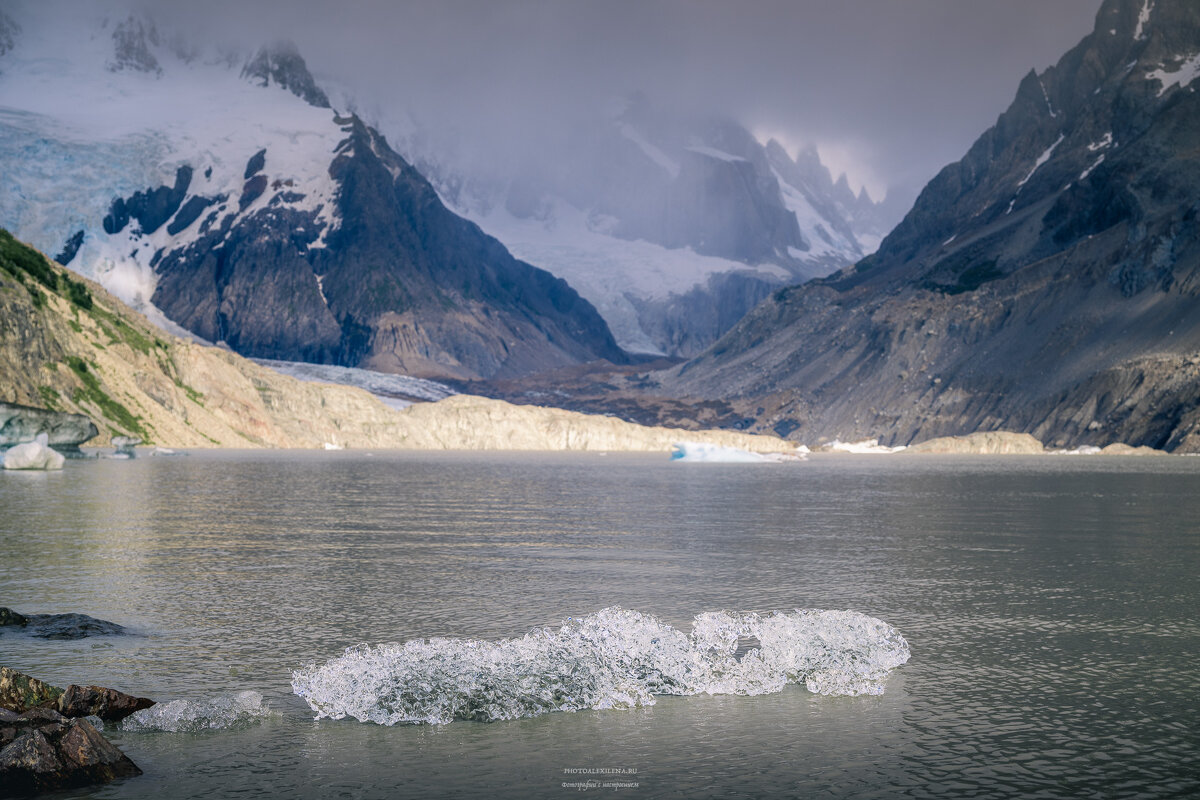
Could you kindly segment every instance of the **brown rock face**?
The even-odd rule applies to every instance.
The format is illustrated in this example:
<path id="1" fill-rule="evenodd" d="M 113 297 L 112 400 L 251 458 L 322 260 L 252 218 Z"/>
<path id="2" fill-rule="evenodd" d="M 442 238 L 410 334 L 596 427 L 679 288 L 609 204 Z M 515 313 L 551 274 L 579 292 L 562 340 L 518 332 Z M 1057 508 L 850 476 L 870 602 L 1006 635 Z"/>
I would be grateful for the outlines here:
<path id="1" fill-rule="evenodd" d="M 122 719 L 139 710 L 151 707 L 156 703 L 148 698 L 136 697 L 104 687 L 70 685 L 59 700 L 59 709 L 66 717 L 82 717 L 94 715 L 106 721 L 116 721 Z"/>
<path id="2" fill-rule="evenodd" d="M 67 731 L 58 742 L 58 750 L 65 768 L 85 771 L 93 781 L 108 781 L 116 778 L 141 774 L 141 770 L 134 765 L 121 751 L 106 739 L 86 720 L 72 720 Z"/>
<path id="3" fill-rule="evenodd" d="M 1016 454 L 1020 455 L 1039 454 L 1044 452 L 1044 444 L 1028 434 L 998 431 L 976 433 L 965 436 L 942 437 L 925 441 L 907 448 L 904 453 L 957 454 Z"/>
<path id="4" fill-rule="evenodd" d="M 0 751 L 0 774 L 10 779 L 19 779 L 22 775 L 39 776 L 51 774 L 64 769 L 49 740 L 41 731 L 35 729 L 25 733 Z"/>
<path id="5" fill-rule="evenodd" d="M 50 709 L 33 709 L 11 719 L 12 725 L 0 728 L 0 741 L 8 741 L 0 751 L 0 797 L 83 786 L 141 774 L 141 770 L 117 748 L 105 739 L 90 723 L 82 719 L 69 720 Z"/>

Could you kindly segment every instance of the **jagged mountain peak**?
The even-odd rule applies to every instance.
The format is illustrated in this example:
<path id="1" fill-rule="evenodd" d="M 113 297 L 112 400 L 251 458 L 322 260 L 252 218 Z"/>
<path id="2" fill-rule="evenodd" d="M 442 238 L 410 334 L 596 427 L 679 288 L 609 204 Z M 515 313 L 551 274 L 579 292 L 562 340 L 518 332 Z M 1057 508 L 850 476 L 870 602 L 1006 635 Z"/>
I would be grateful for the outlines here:
<path id="1" fill-rule="evenodd" d="M 157 27 L 151 19 L 132 14 L 114 25 L 112 34 L 113 56 L 106 66 L 110 72 L 130 71 L 161 75 L 163 71 L 154 51 L 161 43 Z"/>
<path id="2" fill-rule="evenodd" d="M 785 423 L 808 436 L 881 436 L 892 443 L 979 430 L 1021 430 L 1060 446 L 1123 441 L 1169 449 L 1184 446 L 1200 423 L 1200 358 L 1200 123 L 1200 5 L 1190 0 L 1105 0 L 1093 31 L 1051 67 L 1025 75 L 1011 104 L 958 162 L 947 166 L 925 187 L 912 209 L 875 254 L 836 276 L 778 292 L 702 356 L 664 381 L 677 391 L 727 398 L 742 395 L 755 410 L 775 403 L 765 424 Z"/>
<path id="3" fill-rule="evenodd" d="M 10 16 L 0 8 L 0 57 L 4 56 L 16 46 L 16 42 L 21 30 L 20 25 Z"/>
<path id="4" fill-rule="evenodd" d="M 999 259 L 997 275 L 1022 262 L 1028 253 L 1049 256 L 1082 235 L 1097 233 L 1100 225 L 1135 219 L 1140 202 L 1125 189 L 1116 190 L 1129 175 L 1119 176 L 1120 155 L 1145 135 L 1163 114 L 1195 92 L 1192 81 L 1200 75 L 1200 5 L 1186 0 L 1107 0 L 1097 14 L 1095 30 L 1051 67 L 1040 73 L 1031 70 L 1021 82 L 1011 105 L 975 143 L 962 160 L 943 169 L 924 190 L 906 219 L 892 232 L 892 246 L 881 248 L 880 257 L 854 269 L 849 281 L 900 279 L 935 269 L 942 258 L 941 243 L 953 236 L 956 250 L 975 238 L 1018 227 L 1033 246 Z"/>
<path id="5" fill-rule="evenodd" d="M 279 40 L 260 48 L 252 58 L 247 61 L 241 73 L 243 78 L 249 79 L 264 87 L 276 85 L 291 92 L 313 106 L 320 108 L 330 108 L 331 104 L 325 92 L 318 87 L 296 45 L 288 40 Z"/>

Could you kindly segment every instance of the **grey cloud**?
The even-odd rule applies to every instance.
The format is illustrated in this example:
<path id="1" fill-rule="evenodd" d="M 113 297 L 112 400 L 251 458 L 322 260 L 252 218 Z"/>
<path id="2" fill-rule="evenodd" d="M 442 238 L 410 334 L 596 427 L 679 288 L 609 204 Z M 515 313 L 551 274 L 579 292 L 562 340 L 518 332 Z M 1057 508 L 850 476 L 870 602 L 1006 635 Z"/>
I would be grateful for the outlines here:
<path id="1" fill-rule="evenodd" d="M 612 0 L 589 2 L 570 0 L 429 0 L 425 2 L 236 2 L 218 1 L 151 5 L 155 13 L 212 35 L 238 38 L 245 44 L 284 35 L 297 41 L 315 72 L 386 109 L 409 109 L 438 136 L 454 131 L 483 157 L 502 161 L 560 152 L 567 132 L 613 97 L 642 89 L 656 102 L 690 110 L 728 113 L 757 130 L 778 132 L 791 144 L 815 142 L 858 162 L 860 177 L 913 192 L 946 163 L 955 160 L 1010 102 L 1021 76 L 1031 68 L 1044 69 L 1090 30 L 1100 0 L 1006 0 L 1000 3 L 947 0 Z"/>

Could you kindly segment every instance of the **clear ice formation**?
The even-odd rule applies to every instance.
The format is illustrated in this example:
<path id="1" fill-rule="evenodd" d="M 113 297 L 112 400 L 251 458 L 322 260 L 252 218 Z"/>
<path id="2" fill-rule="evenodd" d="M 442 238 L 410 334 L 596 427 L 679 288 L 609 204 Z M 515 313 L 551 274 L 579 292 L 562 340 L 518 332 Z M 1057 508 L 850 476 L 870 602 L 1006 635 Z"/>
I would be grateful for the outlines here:
<path id="1" fill-rule="evenodd" d="M 539 628 L 518 639 L 484 640 L 444 638 L 352 647 L 325 664 L 293 672 L 292 687 L 321 718 L 353 718 L 385 725 L 401 723 L 448 723 L 454 720 L 500 721 L 535 716 L 549 712 L 629 708 L 654 704 L 656 695 L 734 694 L 755 695 L 780 692 L 786 684 L 803 682 L 810 692 L 825 695 L 883 694 L 883 682 L 891 670 L 909 660 L 909 645 L 893 626 L 856 612 L 798 609 L 791 613 L 707 612 L 695 617 L 690 635 L 641 612 L 611 607 L 582 618 L 565 620 L 559 629 Z M 738 659 L 738 641 L 757 640 L 757 644 Z"/>
<path id="2" fill-rule="evenodd" d="M 245 728 L 260 721 L 271 712 L 261 693 L 254 691 L 243 691 L 231 696 L 223 696 L 202 700 L 185 700 L 181 699 L 159 704 L 134 713 L 120 722 L 120 730 L 142 732 L 150 731 L 183 732 L 197 732 L 211 730 Z"/>

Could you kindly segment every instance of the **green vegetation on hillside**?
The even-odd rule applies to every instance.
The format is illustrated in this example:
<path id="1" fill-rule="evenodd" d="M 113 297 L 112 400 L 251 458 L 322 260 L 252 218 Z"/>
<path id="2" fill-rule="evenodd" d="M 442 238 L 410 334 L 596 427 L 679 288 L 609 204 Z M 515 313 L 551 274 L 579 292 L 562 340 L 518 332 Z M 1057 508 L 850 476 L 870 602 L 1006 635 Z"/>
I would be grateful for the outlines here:
<path id="1" fill-rule="evenodd" d="M 137 435 L 145 442 L 150 442 L 150 436 L 141 424 L 141 418 L 132 414 L 127 408 L 104 392 L 98 380 L 84 360 L 76 356 L 67 356 L 66 363 L 85 385 L 76 390 L 72 399 L 75 404 L 87 400 L 100 409 L 105 416 L 119 425 L 127 432 Z"/>
<path id="2" fill-rule="evenodd" d="M 7 272 L 26 288 L 33 299 L 34 307 L 44 306 L 44 297 L 37 287 L 38 284 L 55 293 L 66 298 L 75 305 L 86 310 L 93 309 L 93 300 L 89 291 L 83 282 L 73 280 L 64 270 L 60 271 L 38 251 L 16 240 L 7 230 L 0 228 L 0 268 Z M 28 278 L 33 278 L 33 283 L 28 282 Z"/>

